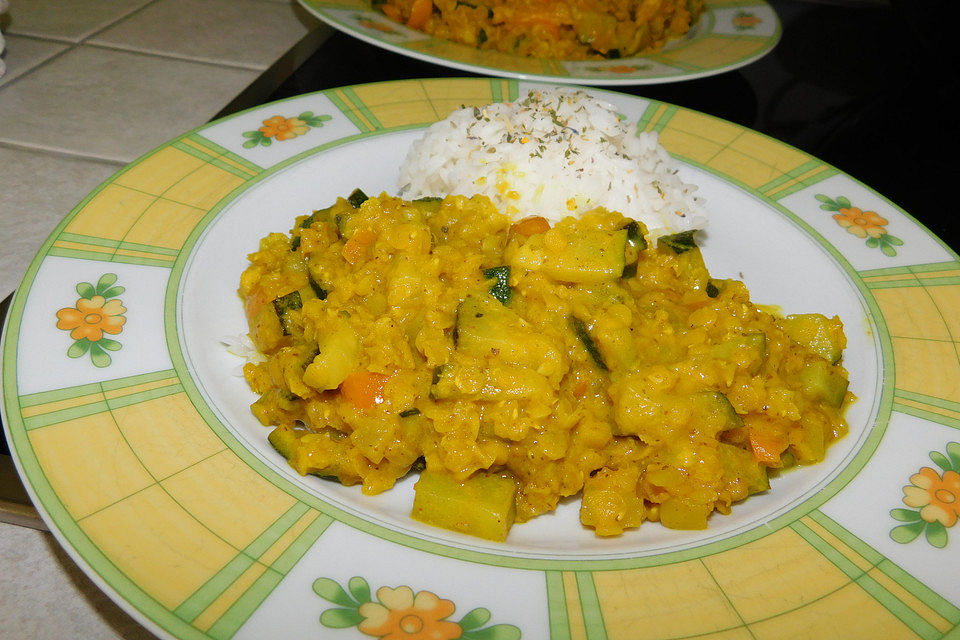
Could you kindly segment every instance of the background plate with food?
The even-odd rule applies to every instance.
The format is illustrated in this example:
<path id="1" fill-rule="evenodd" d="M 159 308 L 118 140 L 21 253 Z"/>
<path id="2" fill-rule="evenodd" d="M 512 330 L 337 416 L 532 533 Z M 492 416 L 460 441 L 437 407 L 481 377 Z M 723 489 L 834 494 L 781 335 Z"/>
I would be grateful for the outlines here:
<path id="1" fill-rule="evenodd" d="M 632 85 L 678 81 L 706 77 L 741 67 L 769 53 L 780 39 L 780 23 L 775 11 L 763 0 L 704 0 L 702 11 L 687 31 L 666 40 L 658 50 L 642 53 L 621 54 L 616 43 L 596 44 L 603 52 L 590 49 L 590 54 L 566 52 L 560 55 L 543 55 L 534 48 L 529 56 L 514 52 L 512 43 L 494 48 L 495 42 L 485 35 L 476 37 L 482 28 L 470 23 L 437 26 L 444 37 L 436 37 L 423 31 L 425 21 L 411 15 L 410 0 L 371 3 L 367 0 L 299 0 L 305 8 L 335 28 L 376 46 L 421 60 L 471 72 L 532 80 L 599 85 Z M 518 29 L 548 29 L 539 37 L 533 31 L 527 41 L 541 42 L 545 39 L 578 42 L 604 30 L 590 25 L 581 34 L 558 18 L 555 22 L 522 20 Z M 473 3 L 449 3 L 459 11 L 479 11 Z M 512 31 L 502 39 L 512 42 L 523 38 Z M 440 16 L 440 8 L 429 3 L 435 16 Z M 555 35 L 564 30 L 570 31 L 569 37 Z M 571 0 L 571 4 L 587 4 L 580 0 Z M 457 33 L 465 29 L 468 33 L 458 38 Z M 616 25 L 606 31 L 616 31 Z"/>
<path id="2" fill-rule="evenodd" d="M 387 636 L 405 622 L 450 638 L 635 637 L 639 627 L 658 637 L 790 635 L 940 637 L 960 622 L 955 540 L 958 452 L 955 342 L 958 257 L 884 197 L 815 158 L 742 127 L 682 108 L 608 92 L 591 90 L 644 132 L 657 132 L 684 183 L 696 184 L 710 223 L 700 245 L 711 276 L 744 280 L 754 298 L 782 314 L 814 312 L 841 317 L 848 340 L 843 360 L 856 400 L 845 413 L 850 432 L 830 447 L 823 462 L 786 472 L 724 516 L 714 513 L 706 530 L 672 530 L 652 522 L 613 538 L 599 538 L 579 523 L 574 502 L 513 529 L 504 542 L 487 541 L 412 521 L 413 477 L 378 496 L 295 471 L 271 446 L 249 407 L 256 398 L 238 372 L 243 351 L 232 338 L 249 331 L 236 284 L 260 238 L 358 188 L 371 195 L 401 189 L 399 167 L 424 128 L 462 107 L 517 100 L 539 85 L 502 79 L 408 81 L 339 88 L 265 105 L 184 134 L 124 169 L 83 200 L 47 240 L 14 298 L 4 336 L 4 421 L 12 451 L 34 502 L 68 551 L 99 585 L 155 632 L 177 638 L 266 637 L 281 629 L 288 637 Z"/>

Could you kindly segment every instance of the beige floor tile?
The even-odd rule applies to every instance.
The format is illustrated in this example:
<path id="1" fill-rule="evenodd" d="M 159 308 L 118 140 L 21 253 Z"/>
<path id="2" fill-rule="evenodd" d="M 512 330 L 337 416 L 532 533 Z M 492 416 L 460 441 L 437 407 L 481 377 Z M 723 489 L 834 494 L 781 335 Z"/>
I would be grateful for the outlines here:
<path id="1" fill-rule="evenodd" d="M 0 146 L 0 248 L 0 297 L 4 296 L 17 286 L 31 260 L 47 237 L 56 226 L 89 192 L 119 169 L 122 165 Z"/>
<path id="2" fill-rule="evenodd" d="M 236 65 L 259 70 L 265 69 L 311 31 L 319 26 L 319 22 L 297 5 L 264 2 L 260 0 L 158 0 L 150 5 L 92 38 L 89 42 L 126 49 L 216 63 Z"/>
<path id="3" fill-rule="evenodd" d="M 0 555 L 4 560 L 0 578 L 0 620 L 4 620 L 0 637 L 14 639 L 41 639 L 66 638 L 108 640 L 155 640 L 154 636 L 115 604 L 83 573 L 49 533 L 0 523 Z"/>
<path id="4" fill-rule="evenodd" d="M 10 82 L 15 78 L 30 71 L 46 60 L 66 49 L 69 45 L 58 42 L 8 34 L 4 36 L 6 40 L 6 49 L 4 55 L 4 60 L 6 64 L 6 72 L 0 79 L 0 87 Z"/>
<path id="5" fill-rule="evenodd" d="M 8 12 L 5 33 L 29 35 L 77 42 L 127 15 L 152 0 L 11 0 Z"/>
<path id="6" fill-rule="evenodd" d="M 204 123 L 258 76 L 259 72 L 156 57 L 82 45 L 63 54 L 34 72 L 5 87 L 0 102 L 0 141 L 68 152 L 110 160 L 127 162 L 176 135 Z"/>

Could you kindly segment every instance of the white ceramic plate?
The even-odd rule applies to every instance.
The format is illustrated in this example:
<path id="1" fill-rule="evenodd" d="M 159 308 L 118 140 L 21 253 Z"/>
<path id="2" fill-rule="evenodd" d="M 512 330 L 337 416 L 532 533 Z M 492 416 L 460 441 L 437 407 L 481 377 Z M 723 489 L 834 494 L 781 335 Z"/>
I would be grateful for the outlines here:
<path id="1" fill-rule="evenodd" d="M 712 220 L 703 251 L 713 275 L 745 279 L 755 299 L 785 311 L 840 314 L 850 341 L 844 359 L 858 401 L 849 409 L 850 434 L 830 448 L 826 462 L 788 473 L 701 532 L 670 531 L 651 523 L 614 539 L 599 539 L 579 525 L 575 504 L 514 528 L 506 543 L 496 545 L 411 521 L 412 481 L 374 498 L 314 477 L 300 478 L 270 447 L 247 406 L 254 398 L 220 340 L 247 331 L 236 287 L 247 256 L 266 232 L 288 230 L 293 219 L 359 187 L 368 193 L 396 192 L 398 164 L 422 128 L 460 106 L 514 99 L 533 84 L 499 79 L 406 81 L 340 88 L 265 105 L 189 132 L 129 165 L 82 201 L 45 243 L 13 300 L 3 342 L 3 411 L 11 449 L 37 508 L 69 552 L 99 585 L 158 635 L 180 638 L 406 637 L 399 630 L 435 631 L 438 638 L 535 638 L 942 637 L 960 622 L 956 517 L 960 508 L 960 364 L 960 265 L 955 254 L 884 197 L 815 158 L 744 128 L 706 115 L 639 98 L 597 91 L 645 130 L 654 130 L 682 164 L 683 179 L 699 184 Z"/>
<path id="2" fill-rule="evenodd" d="M 530 80 L 597 85 L 633 85 L 682 81 L 723 73 L 751 63 L 769 53 L 780 39 L 781 27 L 776 13 L 764 0 L 706 0 L 704 13 L 688 34 L 681 38 L 667 43 L 663 50 L 648 55 L 597 61 L 560 60 L 531 58 L 478 49 L 436 38 L 393 21 L 379 11 L 371 8 L 369 0 L 298 0 L 306 9 L 336 29 L 381 48 L 417 59 L 475 73 Z"/>

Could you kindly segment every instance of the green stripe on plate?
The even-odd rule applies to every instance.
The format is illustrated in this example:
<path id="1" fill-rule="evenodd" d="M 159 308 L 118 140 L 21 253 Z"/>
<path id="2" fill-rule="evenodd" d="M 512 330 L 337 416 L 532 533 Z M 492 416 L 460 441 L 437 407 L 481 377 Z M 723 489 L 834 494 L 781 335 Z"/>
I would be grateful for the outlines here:
<path id="1" fill-rule="evenodd" d="M 551 640 L 570 640 L 571 636 L 569 619 L 566 604 L 566 596 L 563 583 L 563 574 L 559 571 L 545 571 L 546 582 L 548 615 Z"/>
<path id="2" fill-rule="evenodd" d="M 582 614 L 588 640 L 608 640 L 599 600 L 591 572 L 579 571 L 575 573 L 581 605 Z"/>

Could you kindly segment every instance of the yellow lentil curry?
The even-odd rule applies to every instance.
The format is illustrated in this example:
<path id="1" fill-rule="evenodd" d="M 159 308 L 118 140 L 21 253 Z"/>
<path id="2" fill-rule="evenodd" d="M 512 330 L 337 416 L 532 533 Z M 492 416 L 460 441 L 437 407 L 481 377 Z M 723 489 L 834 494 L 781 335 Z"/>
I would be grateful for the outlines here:
<path id="1" fill-rule="evenodd" d="M 685 35 L 703 11 L 703 0 L 373 0 L 373 5 L 395 20 L 439 38 L 485 49 L 526 56 L 559 59 L 621 58 L 659 50 L 667 40 Z"/>
<path id="2" fill-rule="evenodd" d="M 650 519 L 679 530 L 704 528 L 712 511 L 728 514 L 732 504 L 768 488 L 768 471 L 823 460 L 826 446 L 847 432 L 841 410 L 847 398 L 847 374 L 839 362 L 846 341 L 840 319 L 813 314 L 777 317 L 752 303 L 743 282 L 710 278 L 692 231 L 663 237 L 648 246 L 643 225 L 603 209 L 551 224 L 536 217 L 514 223 L 482 196 L 406 201 L 385 195 L 368 199 L 358 191 L 329 208 L 298 218 L 291 235 L 275 233 L 263 238 L 240 281 L 252 339 L 267 360 L 245 365 L 246 380 L 260 397 L 251 408 L 263 425 L 276 425 L 268 439 L 299 473 L 331 477 L 371 494 L 383 492 L 412 470 L 419 471 L 412 516 L 427 523 L 501 541 L 513 524 L 555 509 L 561 499 L 581 494 L 580 520 L 601 536 L 617 535 Z"/>

